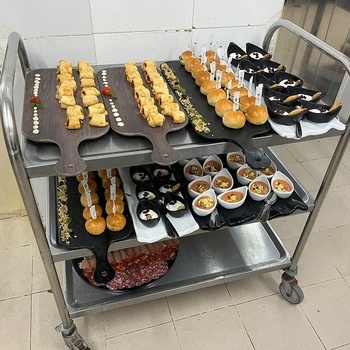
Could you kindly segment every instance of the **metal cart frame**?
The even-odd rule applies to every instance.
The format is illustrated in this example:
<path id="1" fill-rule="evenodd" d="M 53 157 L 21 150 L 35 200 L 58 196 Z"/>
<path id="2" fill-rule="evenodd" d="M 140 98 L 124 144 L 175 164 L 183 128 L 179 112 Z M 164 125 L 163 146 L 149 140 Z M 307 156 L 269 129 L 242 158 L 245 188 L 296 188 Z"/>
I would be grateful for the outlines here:
<path id="1" fill-rule="evenodd" d="M 74 350 L 89 350 L 88 345 L 79 334 L 68 310 L 64 295 L 57 273 L 46 235 L 46 230 L 40 214 L 28 169 L 26 168 L 17 127 L 14 109 L 13 94 L 17 60 L 18 56 L 23 76 L 30 70 L 30 65 L 26 50 L 22 39 L 18 33 L 12 32 L 9 37 L 0 82 L 0 94 L 1 98 L 0 113 L 5 142 L 11 163 L 28 216 L 41 256 L 62 323 L 56 327 L 57 332 L 61 332 L 65 343 L 68 348 Z M 314 202 L 314 207 L 309 215 L 297 245 L 288 265 L 284 270 L 280 287 L 281 295 L 290 302 L 296 304 L 302 301 L 303 295 L 295 277 L 297 273 L 297 266 L 310 234 L 347 146 L 349 141 L 350 128 L 346 127 L 345 131 L 341 136 Z M 277 20 L 268 30 L 263 42 L 263 47 L 267 49 L 274 33 L 280 28 L 284 28 L 339 62 L 345 67 L 348 74 L 350 74 L 350 59 L 324 42 L 290 22 L 285 20 Z"/>

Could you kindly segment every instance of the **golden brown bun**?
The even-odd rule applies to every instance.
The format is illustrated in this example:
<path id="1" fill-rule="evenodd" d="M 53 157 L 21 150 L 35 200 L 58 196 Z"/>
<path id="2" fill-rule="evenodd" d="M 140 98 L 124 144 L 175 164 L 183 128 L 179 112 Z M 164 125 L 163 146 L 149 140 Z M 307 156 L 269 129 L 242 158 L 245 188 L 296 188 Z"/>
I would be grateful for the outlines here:
<path id="1" fill-rule="evenodd" d="M 216 58 L 216 52 L 212 50 L 210 50 L 206 51 L 207 60 L 208 59 L 212 59 Z"/>
<path id="2" fill-rule="evenodd" d="M 105 175 L 102 179 L 102 185 L 104 189 L 109 189 L 111 184 L 111 178 L 109 178 L 106 176 Z M 115 179 L 116 187 L 120 187 L 121 182 L 118 176 L 115 176 Z"/>
<path id="3" fill-rule="evenodd" d="M 228 72 L 224 71 L 222 73 L 221 83 L 222 87 L 226 87 L 227 84 L 229 80 L 232 80 L 232 84 L 235 80 L 235 77 L 233 73 L 232 72 Z M 232 86 L 233 88 L 233 83 Z"/>
<path id="4" fill-rule="evenodd" d="M 92 180 L 88 180 L 87 183 L 88 187 L 91 192 L 95 192 L 97 188 L 97 186 L 96 182 Z M 78 186 L 78 191 L 81 195 L 82 194 L 86 191 L 85 190 L 83 186 L 82 182 L 80 182 Z"/>
<path id="5" fill-rule="evenodd" d="M 254 105 L 247 108 L 246 115 L 247 121 L 252 124 L 259 125 L 263 124 L 267 121 L 268 117 L 268 113 L 265 107 L 260 105 L 261 106 L 256 106 Z"/>
<path id="6" fill-rule="evenodd" d="M 116 198 L 118 198 L 122 200 L 124 199 L 124 193 L 120 187 L 117 187 L 116 190 Z M 110 190 L 108 189 L 107 188 L 104 192 L 105 199 L 106 201 L 110 200 Z"/>
<path id="7" fill-rule="evenodd" d="M 85 207 L 83 211 L 83 216 L 85 220 L 87 220 L 91 218 L 91 215 L 89 207 Z M 95 206 L 96 216 L 99 217 L 97 216 L 102 216 L 103 211 L 101 206 L 97 204 Z"/>
<path id="8" fill-rule="evenodd" d="M 196 78 L 196 76 L 199 72 L 203 72 L 205 68 L 204 69 L 204 65 L 200 64 L 196 64 L 195 66 L 194 64 L 192 71 L 191 69 L 191 74 L 194 79 Z"/>
<path id="9" fill-rule="evenodd" d="M 95 219 L 88 219 L 85 223 L 85 227 L 88 232 L 93 235 L 99 235 L 103 233 L 105 231 L 106 227 L 106 223 L 105 219 L 101 216 L 100 216 Z"/>
<path id="10" fill-rule="evenodd" d="M 215 110 L 216 114 L 220 117 L 223 117 L 224 113 L 229 110 L 233 110 L 233 102 L 230 100 L 224 99 L 220 99 L 215 105 Z"/>
<path id="11" fill-rule="evenodd" d="M 218 101 L 226 98 L 226 94 L 224 90 L 222 89 L 217 89 L 215 88 L 208 91 L 207 98 L 208 103 L 212 106 L 215 106 Z"/>
<path id="12" fill-rule="evenodd" d="M 237 80 L 233 80 L 235 81 L 231 81 L 231 85 L 230 89 L 232 89 L 238 87 L 239 81 Z M 225 86 L 226 87 L 228 88 L 229 81 L 228 81 Z M 231 93 L 230 94 L 231 96 Z"/>
<path id="13" fill-rule="evenodd" d="M 244 96 L 248 96 L 248 90 L 244 87 L 240 87 L 240 89 L 237 85 L 237 87 L 233 87 L 230 91 L 230 95 L 233 99 L 234 96 L 234 92 L 240 92 L 240 98 L 242 98 Z"/>
<path id="14" fill-rule="evenodd" d="M 219 65 L 220 64 L 220 60 L 218 59 L 212 58 L 208 58 L 206 64 L 206 65 L 209 70 L 210 66 L 211 61 L 212 62 L 216 62 L 216 65 Z"/>
<path id="15" fill-rule="evenodd" d="M 185 63 L 189 58 L 193 58 L 193 53 L 190 51 L 184 51 L 180 56 L 179 58 L 181 63 L 181 64 L 185 65 Z"/>
<path id="16" fill-rule="evenodd" d="M 196 85 L 201 86 L 205 81 L 209 81 L 210 79 L 210 73 L 207 71 L 200 71 L 202 72 L 197 72 L 195 76 L 195 81 Z"/>
<path id="17" fill-rule="evenodd" d="M 204 81 L 201 86 L 200 88 L 200 92 L 205 95 L 207 95 L 209 91 L 210 90 L 214 88 L 216 88 L 216 82 L 214 81 L 210 81 L 211 80 L 207 81 Z"/>
<path id="18" fill-rule="evenodd" d="M 96 192 L 90 192 L 89 194 L 91 197 L 91 201 L 92 205 L 95 205 L 99 203 L 99 198 Z M 85 207 L 86 207 L 90 206 L 88 205 L 87 194 L 85 193 L 83 193 L 80 198 L 80 200 L 81 204 Z"/>
<path id="19" fill-rule="evenodd" d="M 95 177 L 94 173 L 89 171 L 88 174 L 88 180 L 94 180 L 95 178 Z M 79 182 L 83 180 L 83 174 L 81 173 L 77 175 L 76 178 Z"/>
<path id="20" fill-rule="evenodd" d="M 239 110 L 237 111 L 230 110 L 225 112 L 223 118 L 223 123 L 226 127 L 236 129 L 242 128 L 245 124 L 246 120 L 245 116 L 242 111 Z"/>
<path id="21" fill-rule="evenodd" d="M 101 179 L 105 176 L 107 176 L 107 170 L 105 169 L 101 169 L 103 170 L 98 170 L 98 175 Z M 116 169 L 111 169 L 111 174 L 112 176 L 116 176 L 117 174 L 117 173 Z"/>
<path id="22" fill-rule="evenodd" d="M 121 213 L 117 213 L 114 215 L 112 214 L 107 216 L 106 220 L 107 228 L 111 231 L 119 231 L 123 229 L 126 225 L 126 220 L 125 216 Z"/>
<path id="23" fill-rule="evenodd" d="M 249 96 L 244 96 L 242 97 L 241 97 L 239 102 L 240 108 L 240 109 L 244 114 L 248 108 L 249 107 L 256 104 L 255 103 L 256 100 L 254 96 L 247 97 Z"/>
<path id="24" fill-rule="evenodd" d="M 124 211 L 124 202 L 118 198 L 114 200 L 115 205 L 116 209 L 116 212 L 123 213 Z M 105 210 L 108 215 L 113 214 L 113 202 L 114 201 L 110 200 L 106 202 Z"/>
<path id="25" fill-rule="evenodd" d="M 196 65 L 200 65 L 201 63 L 200 59 L 198 58 L 191 58 L 186 61 L 185 66 L 186 71 L 191 72 L 192 72 L 192 71 Z"/>
<path id="26" fill-rule="evenodd" d="M 226 72 L 227 66 L 225 65 L 217 64 L 216 67 L 217 72 L 219 70 L 223 72 Z"/>

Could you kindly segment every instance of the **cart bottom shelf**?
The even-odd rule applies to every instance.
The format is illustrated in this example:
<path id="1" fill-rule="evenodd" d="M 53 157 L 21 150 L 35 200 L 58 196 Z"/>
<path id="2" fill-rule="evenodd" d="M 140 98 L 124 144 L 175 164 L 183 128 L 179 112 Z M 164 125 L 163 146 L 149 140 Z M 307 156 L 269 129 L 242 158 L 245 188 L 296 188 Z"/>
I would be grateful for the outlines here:
<path id="1" fill-rule="evenodd" d="M 73 268 L 71 261 L 66 261 L 65 277 L 66 291 L 65 295 L 71 317 L 79 317 L 92 312 L 102 311 L 168 296 L 239 279 L 254 274 L 258 274 L 288 267 L 290 263 L 290 255 L 274 231 L 268 223 L 254 223 L 247 225 L 228 228 L 215 232 L 210 232 L 181 238 L 181 242 L 177 257 L 167 273 L 157 280 L 147 285 L 128 290 L 114 292 L 100 287 L 94 287 L 82 279 Z"/>

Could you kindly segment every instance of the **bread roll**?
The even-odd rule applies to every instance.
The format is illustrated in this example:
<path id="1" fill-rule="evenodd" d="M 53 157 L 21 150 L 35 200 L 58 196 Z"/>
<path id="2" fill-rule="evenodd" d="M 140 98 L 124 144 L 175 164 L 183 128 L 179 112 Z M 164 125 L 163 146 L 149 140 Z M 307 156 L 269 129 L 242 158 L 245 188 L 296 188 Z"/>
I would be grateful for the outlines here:
<path id="1" fill-rule="evenodd" d="M 207 80 L 209 81 L 204 81 L 200 88 L 200 92 L 205 95 L 207 95 L 209 91 L 210 90 L 214 88 L 216 88 L 216 82 L 214 81 Z"/>
<path id="2" fill-rule="evenodd" d="M 267 121 L 268 117 L 268 113 L 265 107 L 260 105 L 261 106 L 258 106 L 254 105 L 247 108 L 246 115 L 247 121 L 251 123 L 252 124 L 259 125 L 263 124 Z"/>
<path id="3" fill-rule="evenodd" d="M 90 171 L 88 172 L 87 173 L 88 180 L 94 180 L 95 178 L 95 176 L 93 172 Z M 83 180 L 84 176 L 83 178 L 83 173 L 81 173 L 77 175 L 76 178 L 79 182 Z"/>
<path id="4" fill-rule="evenodd" d="M 234 97 L 234 93 L 236 92 L 240 92 L 240 98 L 244 96 L 248 96 L 248 90 L 244 87 L 237 87 L 239 86 L 232 88 L 230 91 L 230 97 L 232 98 Z"/>
<path id="5" fill-rule="evenodd" d="M 97 188 L 97 186 L 96 182 L 92 180 L 88 180 L 87 182 L 87 186 L 91 192 L 95 192 Z M 78 186 L 78 191 L 81 195 L 82 194 L 86 191 L 85 190 L 82 182 L 80 182 Z"/>
<path id="6" fill-rule="evenodd" d="M 116 198 L 118 198 L 122 200 L 124 199 L 124 193 L 120 187 L 116 187 Z M 108 189 L 107 188 L 104 192 L 105 199 L 106 201 L 110 200 L 110 190 Z"/>
<path id="7" fill-rule="evenodd" d="M 228 72 L 224 71 L 222 72 L 221 83 L 222 87 L 226 87 L 229 80 L 232 80 L 233 83 L 235 81 L 235 77 L 233 73 L 232 72 Z"/>
<path id="8" fill-rule="evenodd" d="M 215 88 L 208 91 L 207 98 L 208 103 L 212 106 L 215 106 L 218 101 L 226 98 L 226 94 L 224 90 L 222 89 L 217 89 Z"/>
<path id="9" fill-rule="evenodd" d="M 246 120 L 245 116 L 242 111 L 238 110 L 239 111 L 228 110 L 230 111 L 226 111 L 223 116 L 223 120 L 222 120 L 224 125 L 229 128 L 236 129 L 242 128 L 245 124 Z"/>
<path id="10" fill-rule="evenodd" d="M 105 231 L 106 227 L 106 223 L 105 219 L 101 216 L 100 216 L 95 219 L 89 218 L 85 223 L 85 227 L 88 232 L 93 235 L 99 235 L 103 233 Z"/>
<path id="11" fill-rule="evenodd" d="M 114 232 L 122 230 L 126 225 L 126 220 L 125 216 L 121 213 L 117 213 L 115 214 L 111 214 L 107 216 L 106 221 L 107 228 L 111 231 L 115 231 Z"/>
<path id="12" fill-rule="evenodd" d="M 180 56 L 179 58 L 181 63 L 181 64 L 185 65 L 186 61 L 191 58 L 193 58 L 193 54 L 192 51 L 187 50 L 189 51 L 184 51 Z"/>
<path id="13" fill-rule="evenodd" d="M 107 176 L 107 169 L 101 169 L 99 170 L 98 171 L 98 175 L 101 179 L 105 176 Z M 116 176 L 117 174 L 117 172 L 115 168 L 111 169 L 110 168 L 111 174 L 112 176 Z"/>
<path id="14" fill-rule="evenodd" d="M 195 57 L 188 59 L 185 63 L 185 70 L 189 72 L 192 72 L 193 68 L 197 65 L 200 65 L 201 63 L 200 59 L 198 58 L 193 58 Z"/>
<path id="15" fill-rule="evenodd" d="M 198 65 L 197 63 L 195 66 L 194 64 L 192 71 L 191 69 L 191 74 L 194 79 L 195 79 L 197 73 L 202 72 L 204 71 L 205 67 L 201 64 Z"/>
<path id="16" fill-rule="evenodd" d="M 85 193 L 81 194 L 80 199 L 80 201 L 83 207 L 87 207 L 93 205 L 95 205 L 99 203 L 99 198 L 96 192 L 90 192 L 89 194 Z M 91 204 L 89 204 L 88 200 L 88 196 L 92 197 L 91 198 Z"/>
<path id="17" fill-rule="evenodd" d="M 124 202 L 118 198 L 114 200 L 115 201 L 110 200 L 106 202 L 105 210 L 108 215 L 112 214 L 113 212 L 113 201 L 114 203 L 116 208 L 115 211 L 121 213 L 125 212 L 124 211 Z"/>
<path id="18" fill-rule="evenodd" d="M 83 217 L 86 221 L 87 220 L 91 218 L 90 208 L 89 207 L 85 207 L 83 211 Z M 97 216 L 102 216 L 103 211 L 101 206 L 97 204 L 95 206 L 96 216 L 99 217 Z"/>
<path id="19" fill-rule="evenodd" d="M 200 71 L 202 72 L 198 72 L 195 76 L 195 81 L 196 85 L 201 86 L 205 81 L 209 81 L 210 79 L 210 73 L 207 71 Z"/>
<path id="20" fill-rule="evenodd" d="M 233 110 L 233 102 L 230 100 L 224 99 L 220 99 L 215 105 L 215 110 L 216 114 L 220 117 L 223 117 L 224 113 L 229 110 Z"/>
<path id="21" fill-rule="evenodd" d="M 240 109 L 244 114 L 248 108 L 249 107 L 256 104 L 255 103 L 256 100 L 254 96 L 247 97 L 249 96 L 243 96 L 242 98 L 241 96 L 239 103 Z"/>

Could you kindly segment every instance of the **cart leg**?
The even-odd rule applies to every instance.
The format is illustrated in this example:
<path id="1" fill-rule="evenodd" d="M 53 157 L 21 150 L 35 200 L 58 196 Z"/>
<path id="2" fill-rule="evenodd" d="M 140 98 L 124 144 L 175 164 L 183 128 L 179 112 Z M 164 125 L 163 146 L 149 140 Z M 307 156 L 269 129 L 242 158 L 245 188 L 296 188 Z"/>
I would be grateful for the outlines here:
<path id="1" fill-rule="evenodd" d="M 56 331 L 62 333 L 62 334 L 66 347 L 71 350 L 90 350 L 87 343 L 83 339 L 78 332 L 74 322 L 72 322 L 71 326 L 68 328 L 64 328 L 63 323 L 55 327 Z"/>
<path id="2" fill-rule="evenodd" d="M 279 286 L 279 290 L 280 290 L 282 296 L 289 302 L 293 304 L 297 304 L 301 303 L 304 298 L 304 295 L 302 290 L 298 284 L 298 282 L 296 278 L 295 279 L 296 274 L 296 270 L 290 272 L 287 268 L 284 273 L 282 275 L 282 281 Z"/>

